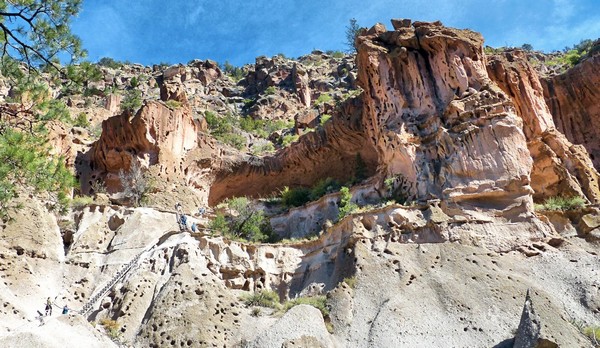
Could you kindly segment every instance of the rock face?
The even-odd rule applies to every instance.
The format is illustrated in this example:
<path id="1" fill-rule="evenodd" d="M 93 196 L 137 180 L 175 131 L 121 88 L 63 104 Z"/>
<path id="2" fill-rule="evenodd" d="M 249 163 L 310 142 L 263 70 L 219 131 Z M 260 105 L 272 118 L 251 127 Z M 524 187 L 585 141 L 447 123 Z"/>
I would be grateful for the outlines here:
<path id="1" fill-rule="evenodd" d="M 154 190 L 164 194 L 161 203 L 142 208 L 128 208 L 99 202 L 71 210 L 70 221 L 58 220 L 32 194 L 14 219 L 0 226 L 0 346 L 66 346 L 67 342 L 94 347 L 116 346 L 103 334 L 101 319 L 116 321 L 118 340 L 130 347 L 202 347 L 209 346 L 286 347 L 389 347 L 502 346 L 509 343 L 523 303 L 515 296 L 529 289 L 536 300 L 535 312 L 528 294 L 515 346 L 588 347 L 590 342 L 565 318 L 593 322 L 600 311 L 599 269 L 600 209 L 592 206 L 570 212 L 532 213 L 532 196 L 540 200 L 553 195 L 585 195 L 591 203 L 598 201 L 598 175 L 582 147 L 573 144 L 556 129 L 534 71 L 516 51 L 488 58 L 483 55 L 482 37 L 474 32 L 443 27 L 440 22 L 430 23 L 392 20 L 393 32 L 378 24 L 358 37 L 356 63 L 317 51 L 293 63 L 280 57 L 258 58 L 255 65 L 242 68 L 248 75 L 240 80 L 229 79 L 212 61 L 197 61 L 168 68 L 129 66 L 125 72 L 108 70 L 96 87 L 131 88 L 136 74 L 153 74 L 137 81 L 144 96 L 163 100 L 147 100 L 138 113 L 103 117 L 118 110 L 119 98 L 107 97 L 105 110 L 90 118 L 103 121 L 101 137 L 91 146 L 83 129 L 54 128 L 53 145 L 81 170 L 84 188 L 98 175 L 107 175 L 109 192 L 119 190 L 115 174 L 136 159 L 159 179 Z M 362 208 L 339 219 L 341 194 L 331 192 L 314 202 L 282 213 L 283 207 L 263 204 L 265 211 L 281 213 L 271 218 L 271 227 L 281 238 L 312 238 L 261 244 L 228 239 L 204 228 L 213 216 L 210 208 L 202 217 L 193 216 L 200 204 L 215 204 L 230 196 L 266 196 L 285 186 L 311 186 L 326 176 L 351 183 L 352 201 Z M 207 111 L 224 114 L 242 111 L 254 119 L 295 119 L 295 128 L 271 132 L 269 138 L 318 127 L 273 155 L 257 156 L 235 150 L 202 133 L 208 122 L 197 121 Z M 307 305 L 297 305 L 284 314 L 277 309 L 252 306 L 243 301 L 246 295 L 263 290 L 275 290 L 281 302 L 298 297 L 323 295 L 329 315 Z M 46 325 L 38 329 L 38 313 L 49 296 L 59 308 L 67 304 L 76 315 L 47 317 Z M 181 231 L 171 206 L 178 202 L 200 231 Z M 587 113 L 595 108 L 586 96 L 598 94 L 594 83 L 578 97 Z M 397 189 L 412 204 L 404 205 L 384 201 Z M 356 168 L 361 161 L 366 179 L 356 185 Z M 267 139 L 239 131 L 247 142 Z M 86 103 L 74 97 L 69 102 L 75 110 Z M 364 91 L 348 93 L 357 83 Z M 334 102 L 322 102 L 328 94 Z M 325 112 L 332 118 L 322 123 Z M 99 323 L 95 329 L 85 321 Z"/>
<path id="2" fill-rule="evenodd" d="M 379 167 L 384 167 L 388 176 L 399 175 L 406 179 L 410 186 L 408 194 L 420 200 L 439 198 L 446 204 L 464 209 L 493 209 L 513 218 L 531 210 L 531 191 L 529 175 L 532 164 L 521 128 L 521 123 L 510 100 L 488 77 L 482 47 L 483 37 L 471 31 L 446 28 L 437 23 L 416 22 L 410 27 L 403 26 L 389 32 L 380 24 L 373 27 L 365 35 L 358 38 L 358 83 L 364 89 L 362 127 L 377 150 Z"/>
<path id="3" fill-rule="evenodd" d="M 585 196 L 592 202 L 600 202 L 599 176 L 592 163 L 585 149 L 580 145 L 573 145 L 563 134 L 556 130 L 553 120 L 543 95 L 543 89 L 537 74 L 528 62 L 523 51 L 508 51 L 501 54 L 488 57 L 487 67 L 489 75 L 514 102 L 517 112 L 523 121 L 523 128 L 529 150 L 533 159 L 533 166 L 531 176 L 531 184 L 534 191 L 534 199 L 541 201 L 547 198 L 560 195 L 569 196 Z"/>
<path id="4" fill-rule="evenodd" d="M 563 74 L 541 80 L 545 98 L 558 129 L 573 143 L 583 145 L 589 154 L 597 170 L 600 170 L 600 130 L 594 126 L 600 122 L 600 105 L 597 101 L 600 97 L 600 78 L 597 72 L 600 68 L 600 54 L 597 54 L 580 63 Z"/>
<path id="5" fill-rule="evenodd" d="M 145 166 L 156 165 L 160 167 L 159 176 L 183 175 L 182 163 L 186 153 L 196 147 L 198 143 L 197 136 L 199 125 L 192 117 L 189 108 L 184 106 L 173 109 L 158 101 L 147 101 L 134 117 L 127 113 L 110 118 L 102 123 L 102 134 L 100 138 L 93 146 L 90 152 L 90 157 L 93 169 L 116 174 L 122 168 L 128 169 L 132 159 L 138 160 Z M 107 186 L 111 186 L 108 180 Z"/>
<path id="6" fill-rule="evenodd" d="M 371 176 L 376 169 L 380 177 L 399 177 L 403 180 L 407 197 L 418 200 L 440 199 L 452 209 L 460 207 L 464 210 L 492 209 L 512 218 L 531 211 L 531 190 L 529 176 L 532 164 L 519 118 L 511 101 L 488 77 L 483 56 L 481 35 L 473 32 L 446 28 L 437 23 L 417 23 L 389 32 L 379 24 L 358 39 L 358 84 L 363 88 L 362 103 L 357 99 L 348 101 L 334 114 L 332 123 L 323 129 L 301 139 L 300 143 L 261 162 L 243 161 L 217 177 L 211 191 L 209 203 L 219 202 L 223 197 L 246 195 L 253 189 L 254 194 L 266 194 L 285 185 L 309 185 L 325 175 L 346 180 L 352 172 L 350 159 L 359 153 L 366 163 Z"/>

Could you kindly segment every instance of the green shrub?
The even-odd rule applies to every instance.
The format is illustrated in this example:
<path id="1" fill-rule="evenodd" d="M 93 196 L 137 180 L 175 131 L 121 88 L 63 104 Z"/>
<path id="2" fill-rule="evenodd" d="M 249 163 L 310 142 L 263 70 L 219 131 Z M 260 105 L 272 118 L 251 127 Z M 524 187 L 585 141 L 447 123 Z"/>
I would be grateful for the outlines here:
<path id="1" fill-rule="evenodd" d="M 287 301 L 283 304 L 282 311 L 286 312 L 295 306 L 302 304 L 310 305 L 320 310 L 324 318 L 329 318 L 329 310 L 326 304 L 326 296 L 314 296 L 312 297 L 301 297 Z"/>
<path id="2" fill-rule="evenodd" d="M 264 94 L 267 95 L 274 95 L 276 92 L 276 87 L 274 86 L 269 86 L 269 87 L 265 89 Z"/>
<path id="3" fill-rule="evenodd" d="M 583 333 L 587 336 L 593 341 L 597 343 L 600 342 L 600 326 L 589 326 L 583 328 Z"/>
<path id="4" fill-rule="evenodd" d="M 275 148 L 272 142 L 264 142 L 266 143 L 256 144 L 252 146 L 252 153 L 256 155 L 260 155 L 265 153 L 269 153 L 275 151 Z"/>
<path id="5" fill-rule="evenodd" d="M 237 149 L 240 150 L 244 149 L 246 146 L 246 138 L 243 136 L 239 134 L 233 133 L 224 133 L 226 134 L 217 135 L 216 138 L 224 143 L 225 143 L 232 146 Z"/>
<path id="6" fill-rule="evenodd" d="M 267 242 L 275 240 L 275 236 L 271 228 L 269 219 L 265 217 L 264 212 L 256 207 L 247 197 L 234 197 L 224 201 L 230 212 L 228 218 L 221 214 L 217 214 L 216 218 L 210 222 L 209 227 L 214 230 L 220 232 L 224 235 L 236 239 L 240 239 L 255 242 Z"/>
<path id="7" fill-rule="evenodd" d="M 310 200 L 317 200 L 326 194 L 335 192 L 339 190 L 341 186 L 336 180 L 329 177 L 324 179 L 320 179 L 312 188 L 310 192 Z"/>
<path id="8" fill-rule="evenodd" d="M 204 116 L 209 128 L 211 135 L 219 135 L 231 132 L 233 129 L 232 120 L 230 116 L 223 117 L 219 117 L 214 113 L 210 111 L 205 111 Z"/>
<path id="9" fill-rule="evenodd" d="M 139 85 L 139 81 L 137 77 L 135 76 L 131 78 L 130 82 L 130 86 L 133 88 L 137 88 Z"/>
<path id="10" fill-rule="evenodd" d="M 322 114 L 324 115 L 321 115 L 320 121 L 320 125 L 323 126 L 324 126 L 325 123 L 330 119 L 331 119 L 331 115 L 327 114 Z"/>
<path id="11" fill-rule="evenodd" d="M 356 276 L 351 277 L 345 278 L 343 280 L 344 284 L 345 283 L 352 289 L 354 289 L 356 285 Z"/>
<path id="12" fill-rule="evenodd" d="M 176 109 L 182 106 L 182 103 L 180 101 L 174 100 L 167 100 L 165 103 L 167 107 L 169 107 L 171 109 Z"/>
<path id="13" fill-rule="evenodd" d="M 225 62 L 221 67 L 221 68 L 225 73 L 226 75 L 230 76 L 233 80 L 237 82 L 244 78 L 244 72 L 242 68 L 234 66 L 227 61 L 225 61 Z"/>
<path id="14" fill-rule="evenodd" d="M 222 235 L 227 235 L 229 232 L 229 226 L 227 221 L 225 217 L 222 213 L 217 213 L 214 219 L 209 222 L 209 229 Z"/>
<path id="15" fill-rule="evenodd" d="M 82 113 L 79 113 L 74 121 L 74 126 L 80 127 L 87 128 L 90 124 L 87 118 L 87 114 L 84 112 L 80 112 Z"/>
<path id="16" fill-rule="evenodd" d="M 586 202 L 583 198 L 578 196 L 568 197 L 557 196 L 548 198 L 543 204 L 536 204 L 535 208 L 538 210 L 556 211 L 559 210 L 570 210 L 580 208 L 585 206 Z"/>
<path id="17" fill-rule="evenodd" d="M 299 139 L 299 135 L 295 134 L 288 134 L 284 136 L 282 142 L 282 146 L 286 147 L 297 141 Z"/>
<path id="18" fill-rule="evenodd" d="M 252 99 L 245 98 L 244 100 L 243 98 L 243 103 L 246 108 L 248 108 L 252 106 L 256 101 Z"/>
<path id="19" fill-rule="evenodd" d="M 323 104 L 330 102 L 332 99 L 332 98 L 329 94 L 325 93 L 323 94 L 321 94 L 316 100 L 314 104 L 317 106 Z"/>
<path id="20" fill-rule="evenodd" d="M 349 188 L 344 186 L 340 190 L 340 200 L 339 209 L 338 220 L 342 219 L 353 212 L 359 208 L 355 203 L 351 203 L 352 195 L 350 192 Z"/>
<path id="21" fill-rule="evenodd" d="M 118 69 L 122 67 L 123 65 L 123 63 L 119 61 L 117 61 L 112 58 L 107 57 L 103 57 L 98 61 L 98 65 L 104 66 L 107 67 L 114 69 Z"/>
<path id="22" fill-rule="evenodd" d="M 246 306 L 258 306 L 270 308 L 277 308 L 279 305 L 279 297 L 275 291 L 269 290 L 261 290 L 261 291 L 246 295 L 242 295 L 242 299 Z"/>
<path id="23" fill-rule="evenodd" d="M 345 54 L 343 52 L 339 51 L 333 51 L 335 52 L 331 52 L 333 53 L 331 54 L 333 58 L 339 59 L 340 58 L 344 58 Z"/>
<path id="24" fill-rule="evenodd" d="M 281 200 L 282 204 L 288 207 L 296 207 L 301 206 L 305 204 L 310 201 L 311 192 L 309 189 L 302 187 L 296 187 L 291 189 L 286 186 L 281 192 Z"/>
<path id="25" fill-rule="evenodd" d="M 133 89 L 128 91 L 123 98 L 120 105 L 122 112 L 129 112 L 133 113 L 137 112 L 142 105 L 142 96 L 140 90 Z"/>
<path id="26" fill-rule="evenodd" d="M 84 207 L 90 205 L 94 202 L 93 198 L 89 196 L 75 196 L 71 201 L 71 206 L 74 208 L 79 208 Z"/>

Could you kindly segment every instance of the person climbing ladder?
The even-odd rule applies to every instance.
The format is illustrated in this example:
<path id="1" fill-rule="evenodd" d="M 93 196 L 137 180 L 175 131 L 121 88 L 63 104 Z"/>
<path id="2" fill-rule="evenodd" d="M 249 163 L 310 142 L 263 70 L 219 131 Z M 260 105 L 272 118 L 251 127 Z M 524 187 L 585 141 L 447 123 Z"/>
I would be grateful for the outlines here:
<path id="1" fill-rule="evenodd" d="M 47 316 L 51 316 L 52 314 L 52 304 L 51 299 L 52 298 L 48 297 L 46 302 L 45 311 L 45 315 Z"/>

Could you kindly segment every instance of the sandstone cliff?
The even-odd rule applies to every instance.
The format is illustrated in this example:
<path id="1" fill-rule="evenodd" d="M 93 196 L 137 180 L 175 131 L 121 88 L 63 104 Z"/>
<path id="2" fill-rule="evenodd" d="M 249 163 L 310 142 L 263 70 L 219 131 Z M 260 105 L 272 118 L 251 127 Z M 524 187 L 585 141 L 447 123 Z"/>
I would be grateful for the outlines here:
<path id="1" fill-rule="evenodd" d="M 533 160 L 533 166 L 531 176 L 531 184 L 534 191 L 534 198 L 539 201 L 551 197 L 560 195 L 573 196 L 585 196 L 592 202 L 596 203 L 600 201 L 599 175 L 595 169 L 586 150 L 580 145 L 574 145 L 556 128 L 549 109 L 543 96 L 544 92 L 538 76 L 534 69 L 528 64 L 524 51 L 509 51 L 502 54 L 488 57 L 488 71 L 491 77 L 513 101 L 516 107 L 517 113 L 523 120 L 523 129 L 527 140 L 527 144 Z"/>
<path id="2" fill-rule="evenodd" d="M 103 67 L 104 78 L 93 85 L 125 91 L 138 88 L 145 101 L 136 113 L 119 111 L 120 95 L 93 96 L 91 106 L 80 96 L 68 97 L 72 113 L 87 110 L 89 122 L 102 125 L 96 140 L 92 129 L 53 124 L 51 143 L 77 169 L 84 195 L 96 179 L 105 181 L 110 195 L 122 190 L 116 174 L 136 161 L 156 180 L 146 207 L 117 206 L 100 197 L 59 218 L 32 194 L 21 197 L 24 209 L 0 227 L 0 345 L 64 346 L 72 333 L 73 343 L 89 341 L 89 346 L 176 347 L 232 346 L 271 347 L 512 346 L 525 294 L 535 303 L 536 339 L 566 347 L 590 347 L 591 343 L 572 322 L 594 324 L 600 311 L 599 258 L 600 210 L 596 204 L 573 210 L 533 212 L 533 202 L 560 195 L 586 197 L 589 203 L 599 203 L 598 172 L 593 167 L 595 142 L 590 129 L 580 129 L 584 117 L 593 117 L 598 86 L 591 72 L 598 60 L 591 57 L 563 75 L 542 81 L 518 50 L 485 57 L 481 34 L 432 23 L 393 20 L 393 31 L 378 23 L 357 38 L 358 54 L 340 57 L 317 51 L 293 61 L 280 57 L 258 57 L 256 63 L 239 69 L 244 76 L 229 76 L 212 60 L 167 67 L 125 66 L 121 71 Z M 340 219 L 341 193 L 329 193 L 315 201 L 292 209 L 263 207 L 276 234 L 292 240 L 269 244 L 234 240 L 206 228 L 222 199 L 235 196 L 265 197 L 285 187 L 310 187 L 327 176 L 352 185 L 350 192 L 359 209 Z M 322 296 L 323 311 L 301 304 L 287 311 L 247 304 L 244 296 L 273 289 L 283 308 L 289 299 Z M 286 126 L 264 135 L 242 127 L 240 121 L 284 121 Z M 37 312 L 49 296 L 58 309 L 66 304 L 73 309 L 72 316 L 41 317 Z M 212 129 L 216 118 L 237 124 L 227 130 L 243 143 L 237 149 Z M 183 212 L 200 228 L 196 233 L 179 228 L 173 203 L 183 203 Z M 270 142 L 277 151 L 260 154 L 250 152 L 255 144 Z M 402 192 L 404 205 L 388 201 L 391 188 Z M 300 134 L 299 139 L 286 146 L 280 138 Z M 355 176 L 359 157 L 363 163 L 361 183 Z M 199 217 L 196 208 L 208 206 L 207 212 Z M 141 77 L 138 87 L 132 87 L 132 77 Z M 565 126 L 574 134 L 561 134 Z"/>
<path id="3" fill-rule="evenodd" d="M 583 145 L 589 154 L 597 170 L 600 170 L 600 134 L 598 128 L 594 126 L 600 120 L 600 107 L 598 102 L 600 81 L 597 72 L 600 66 L 600 54 L 596 54 L 577 65 L 563 74 L 541 80 L 543 86 L 544 96 L 558 129 L 573 143 Z"/>

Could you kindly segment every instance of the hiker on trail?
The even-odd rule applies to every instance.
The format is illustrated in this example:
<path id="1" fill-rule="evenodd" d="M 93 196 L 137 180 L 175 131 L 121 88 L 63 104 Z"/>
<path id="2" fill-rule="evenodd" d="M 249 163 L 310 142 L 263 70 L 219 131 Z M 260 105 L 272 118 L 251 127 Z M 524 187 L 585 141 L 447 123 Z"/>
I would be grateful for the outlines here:
<path id="1" fill-rule="evenodd" d="M 182 224 L 183 228 L 186 228 L 187 230 L 187 219 L 186 215 L 182 214 L 181 217 L 181 226 Z"/>
<path id="2" fill-rule="evenodd" d="M 197 227 L 195 222 L 193 222 L 191 226 L 191 230 L 194 234 L 197 230 Z"/>
<path id="3" fill-rule="evenodd" d="M 69 310 L 68 306 L 66 304 L 63 308 L 62 313 L 64 315 L 68 314 Z"/>
<path id="4" fill-rule="evenodd" d="M 181 203 L 177 202 L 179 203 L 176 203 L 175 208 L 177 212 L 179 212 L 182 210 L 182 206 Z"/>
<path id="5" fill-rule="evenodd" d="M 45 315 L 47 316 L 52 315 L 52 303 L 50 297 L 48 297 L 46 302 L 45 311 Z"/>
<path id="6" fill-rule="evenodd" d="M 201 207 L 200 207 L 198 211 L 198 212 L 200 219 L 205 212 L 206 211 L 205 208 Z"/>

